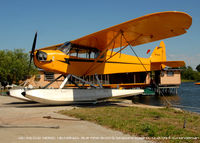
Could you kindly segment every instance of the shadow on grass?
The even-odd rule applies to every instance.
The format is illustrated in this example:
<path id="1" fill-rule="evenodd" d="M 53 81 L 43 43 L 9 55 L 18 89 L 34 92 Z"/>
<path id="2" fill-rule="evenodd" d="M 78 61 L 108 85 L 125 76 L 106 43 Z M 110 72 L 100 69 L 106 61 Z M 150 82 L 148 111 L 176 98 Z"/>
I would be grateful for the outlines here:
<path id="1" fill-rule="evenodd" d="M 74 107 L 89 108 L 103 107 L 107 106 L 111 106 L 126 107 L 122 105 L 120 105 L 116 104 L 121 102 L 119 101 L 100 101 L 102 102 L 92 103 L 80 103 L 82 104 L 75 103 L 71 104 L 59 105 L 50 105 L 42 104 L 35 102 L 16 102 L 6 103 L 3 105 L 9 105 L 7 106 L 11 105 L 12 107 L 21 108 L 30 108 L 45 107 L 63 107 L 67 106 L 66 107 L 70 106 Z"/>
<path id="2" fill-rule="evenodd" d="M 101 101 L 94 104 L 94 103 L 77 104 L 73 104 L 73 106 L 84 108 L 94 108 L 99 107 L 112 106 L 121 107 L 125 107 L 127 106 L 117 104 L 117 103 L 121 103 L 121 101 Z"/>

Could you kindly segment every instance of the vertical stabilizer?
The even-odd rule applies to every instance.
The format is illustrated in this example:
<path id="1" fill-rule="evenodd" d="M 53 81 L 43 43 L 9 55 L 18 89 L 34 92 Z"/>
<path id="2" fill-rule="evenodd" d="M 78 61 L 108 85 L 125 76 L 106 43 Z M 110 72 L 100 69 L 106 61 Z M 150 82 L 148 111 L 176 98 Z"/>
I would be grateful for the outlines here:
<path id="1" fill-rule="evenodd" d="M 150 61 L 153 62 L 162 62 L 166 61 L 166 52 L 165 45 L 163 41 L 161 41 L 159 46 L 156 47 L 150 57 Z"/>

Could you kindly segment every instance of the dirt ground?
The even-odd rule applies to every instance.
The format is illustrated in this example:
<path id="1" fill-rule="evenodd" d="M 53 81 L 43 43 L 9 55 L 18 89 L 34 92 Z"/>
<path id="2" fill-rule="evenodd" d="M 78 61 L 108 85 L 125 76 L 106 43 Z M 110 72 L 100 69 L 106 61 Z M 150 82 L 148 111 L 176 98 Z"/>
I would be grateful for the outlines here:
<path id="1" fill-rule="evenodd" d="M 6 96 L 0 96 L 0 142 L 5 143 L 25 143 L 30 142 L 28 143 L 34 142 L 41 143 L 45 142 L 46 143 L 53 143 L 70 142 L 74 143 L 81 142 L 81 143 L 104 142 L 113 143 L 111 142 L 120 143 L 143 143 L 150 142 L 141 138 L 128 135 L 124 134 L 120 132 L 109 129 L 96 124 L 66 116 L 55 113 L 60 110 L 69 110 L 78 107 L 72 106 L 48 106 L 37 103 L 33 103 L 22 101 Z"/>

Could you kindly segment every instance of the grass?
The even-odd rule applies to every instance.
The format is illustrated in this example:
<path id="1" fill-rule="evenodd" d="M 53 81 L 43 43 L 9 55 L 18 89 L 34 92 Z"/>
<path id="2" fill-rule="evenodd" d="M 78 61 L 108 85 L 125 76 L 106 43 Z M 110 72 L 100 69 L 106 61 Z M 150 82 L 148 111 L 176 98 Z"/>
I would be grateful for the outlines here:
<path id="1" fill-rule="evenodd" d="M 102 107 L 94 107 L 80 108 L 69 110 L 63 110 L 58 113 L 71 116 L 78 118 L 82 120 L 86 120 L 91 121 L 104 126 L 117 130 L 121 131 L 128 134 L 133 135 L 148 137 L 200 137 L 200 115 L 193 113 L 179 111 L 172 109 L 167 108 L 159 109 L 152 109 L 133 107 L 106 106 Z M 161 140 L 164 142 L 190 142 L 199 141 L 199 140 Z M 186 128 L 183 128 L 185 122 Z"/>
<path id="2" fill-rule="evenodd" d="M 181 82 L 197 82 L 197 80 L 191 80 L 181 79 Z"/>
<path id="3" fill-rule="evenodd" d="M 7 91 L 9 90 L 0 90 L 0 96 L 6 96 L 7 95 Z"/>

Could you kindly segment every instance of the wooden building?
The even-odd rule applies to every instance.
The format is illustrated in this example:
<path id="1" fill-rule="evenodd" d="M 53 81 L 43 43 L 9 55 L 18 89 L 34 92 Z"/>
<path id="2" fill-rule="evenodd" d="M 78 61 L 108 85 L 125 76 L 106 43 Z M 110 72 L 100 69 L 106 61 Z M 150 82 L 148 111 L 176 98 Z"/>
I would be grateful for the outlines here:
<path id="1" fill-rule="evenodd" d="M 96 86 L 100 86 L 99 83 L 105 88 L 122 88 L 126 89 L 131 88 L 137 88 L 137 87 L 141 88 L 152 87 L 152 88 L 156 94 L 161 95 L 166 95 L 177 94 L 177 90 L 179 87 L 181 83 L 181 73 L 180 69 L 169 69 L 165 68 L 165 69 L 149 72 L 145 72 L 125 73 L 116 74 L 102 75 L 93 75 L 81 77 L 84 80 L 96 85 Z M 34 76 L 26 81 L 29 85 L 29 87 L 37 88 L 41 88 L 51 82 L 55 79 L 61 75 L 43 71 L 39 71 L 39 74 L 36 76 Z M 87 84 L 83 84 L 78 80 L 71 77 L 70 81 L 75 81 L 76 85 L 68 80 L 67 85 L 66 83 L 65 88 L 77 88 L 77 86 L 88 88 L 90 86 Z M 56 81 L 47 88 L 59 88 L 65 77 L 61 77 L 60 79 Z M 97 79 L 98 76 L 98 81 Z"/>
<path id="2" fill-rule="evenodd" d="M 55 79 L 60 76 L 60 74 L 56 74 L 49 72 L 47 72 L 40 70 L 38 74 L 39 75 L 34 76 L 27 80 L 26 79 L 26 83 L 27 83 L 29 87 L 37 88 L 41 88 L 43 87 Z M 59 87 L 63 81 L 64 79 L 64 77 L 61 77 L 61 78 L 49 86 L 48 88 L 59 88 Z"/>
<path id="3" fill-rule="evenodd" d="M 160 95 L 177 94 L 177 90 L 179 87 L 181 83 L 181 70 L 179 69 L 174 69 L 166 68 L 160 71 L 155 71 L 154 82 L 155 88 L 155 92 L 156 92 Z"/>
<path id="4" fill-rule="evenodd" d="M 154 84 L 159 87 L 178 86 L 181 84 L 181 77 L 180 70 L 178 69 L 164 69 L 166 70 L 162 70 L 150 72 L 145 72 L 125 73 L 116 74 L 102 75 L 96 75 L 98 76 L 92 75 L 80 77 L 87 81 L 97 85 L 99 84 L 98 81 L 105 87 L 110 88 L 117 88 L 121 87 L 126 88 L 140 87 L 144 87 L 151 86 L 151 84 Z M 55 79 L 60 76 L 60 74 L 56 74 L 43 71 L 39 71 L 39 73 L 37 76 L 33 76 L 32 78 L 27 80 L 27 82 L 35 88 L 41 88 Z M 59 88 L 59 87 L 64 79 L 64 77 L 61 77 L 61 78 L 48 87 L 51 88 Z M 75 85 L 69 81 L 68 81 L 66 85 L 66 87 L 75 87 Z M 74 77 L 71 77 L 71 81 L 75 81 L 78 85 L 83 86 L 81 85 L 82 83 L 78 80 L 72 78 Z M 85 86 L 88 87 L 87 83 Z M 97 76 L 98 78 L 99 79 L 97 81 Z"/>

